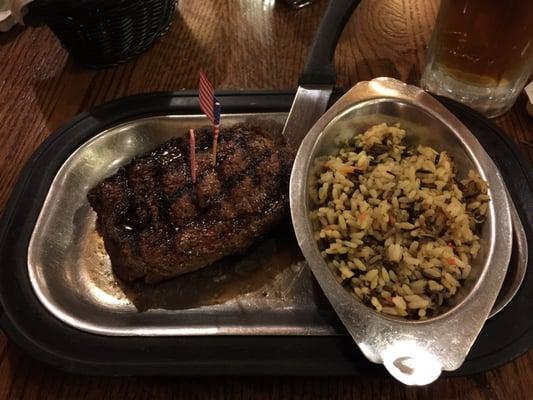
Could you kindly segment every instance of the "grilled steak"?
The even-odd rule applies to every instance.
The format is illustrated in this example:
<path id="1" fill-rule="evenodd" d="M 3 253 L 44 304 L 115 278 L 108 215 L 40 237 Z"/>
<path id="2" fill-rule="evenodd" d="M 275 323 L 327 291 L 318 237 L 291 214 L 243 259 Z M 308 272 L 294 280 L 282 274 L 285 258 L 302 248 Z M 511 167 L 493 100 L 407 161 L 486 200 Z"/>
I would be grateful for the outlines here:
<path id="1" fill-rule="evenodd" d="M 97 214 L 97 228 L 102 236 L 115 273 L 124 281 L 143 280 L 150 283 L 160 281 L 204 267 L 225 256 L 243 251 L 288 214 L 288 183 L 294 155 L 279 135 L 271 135 L 262 128 L 239 125 L 220 131 L 216 168 L 212 166 L 211 157 L 212 132 L 206 131 L 196 132 L 197 183 L 193 184 L 191 179 L 188 140 L 181 138 L 173 138 L 149 153 L 138 157 L 90 190 L 88 200 Z"/>

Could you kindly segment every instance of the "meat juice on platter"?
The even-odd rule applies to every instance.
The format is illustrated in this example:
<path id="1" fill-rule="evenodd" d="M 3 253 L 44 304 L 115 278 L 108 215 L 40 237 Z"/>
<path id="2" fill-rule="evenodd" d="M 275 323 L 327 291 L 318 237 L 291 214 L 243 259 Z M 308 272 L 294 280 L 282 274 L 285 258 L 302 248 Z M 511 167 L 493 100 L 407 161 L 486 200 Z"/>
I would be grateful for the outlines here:
<path id="1" fill-rule="evenodd" d="M 143 280 L 148 283 L 154 283 L 205 267 L 226 256 L 242 252 L 266 234 L 288 214 L 288 184 L 294 155 L 281 136 L 271 134 L 262 127 L 239 125 L 220 131 L 216 165 L 213 166 L 211 149 L 212 133 L 207 129 L 196 134 L 197 180 L 192 182 L 190 167 L 189 143 L 183 138 L 172 138 L 149 153 L 139 156 L 89 191 L 88 200 L 97 214 L 97 229 L 103 237 L 106 250 L 110 257 L 114 272 L 125 281 Z"/>

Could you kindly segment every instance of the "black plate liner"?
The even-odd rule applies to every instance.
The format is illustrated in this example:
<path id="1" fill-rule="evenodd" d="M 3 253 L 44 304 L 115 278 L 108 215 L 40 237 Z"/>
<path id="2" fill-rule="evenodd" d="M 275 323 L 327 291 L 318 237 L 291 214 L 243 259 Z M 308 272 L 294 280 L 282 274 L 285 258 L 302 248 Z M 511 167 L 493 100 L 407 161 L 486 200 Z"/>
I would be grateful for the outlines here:
<path id="1" fill-rule="evenodd" d="M 310 337 L 236 337 L 220 336 L 198 337 L 110 337 L 86 333 L 67 326 L 47 312 L 35 295 L 29 281 L 27 265 L 27 250 L 33 228 L 54 176 L 69 155 L 87 140 L 107 128 L 132 119 L 163 114 L 195 114 L 199 113 L 196 92 L 146 94 L 113 101 L 76 117 L 48 138 L 35 152 L 21 174 L 4 212 L 0 225 L 0 325 L 9 338 L 34 357 L 71 372 L 99 375 L 348 375 L 380 374 L 385 371 L 381 366 L 368 362 L 348 336 Z M 529 246 L 529 268 L 523 285 L 511 303 L 499 314 L 487 322 L 464 364 L 459 370 L 447 375 L 461 375 L 492 369 L 515 358 L 533 346 L 533 246 Z M 531 244 L 533 236 L 533 174 L 531 166 L 519 149 L 499 128 L 476 112 L 447 99 L 439 99 L 467 125 L 498 165 L 518 209 Z M 292 103 L 294 92 L 255 92 L 219 93 L 225 113 L 287 111 Z M 333 95 L 333 102 L 343 93 Z M 332 324 L 341 324 L 333 319 Z"/>

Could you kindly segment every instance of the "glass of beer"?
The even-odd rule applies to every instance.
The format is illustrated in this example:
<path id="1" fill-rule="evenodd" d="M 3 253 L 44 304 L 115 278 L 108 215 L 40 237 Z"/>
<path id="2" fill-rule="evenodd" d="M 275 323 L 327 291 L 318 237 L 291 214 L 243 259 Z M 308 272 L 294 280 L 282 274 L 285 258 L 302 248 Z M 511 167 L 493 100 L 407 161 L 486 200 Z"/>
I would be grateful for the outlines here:
<path id="1" fill-rule="evenodd" d="M 526 82 L 533 68 L 533 0 L 442 0 L 428 51 L 427 63 L 421 79 L 421 86 L 427 91 L 454 99 L 471 107 L 492 118 L 501 115 L 510 109 Z"/>

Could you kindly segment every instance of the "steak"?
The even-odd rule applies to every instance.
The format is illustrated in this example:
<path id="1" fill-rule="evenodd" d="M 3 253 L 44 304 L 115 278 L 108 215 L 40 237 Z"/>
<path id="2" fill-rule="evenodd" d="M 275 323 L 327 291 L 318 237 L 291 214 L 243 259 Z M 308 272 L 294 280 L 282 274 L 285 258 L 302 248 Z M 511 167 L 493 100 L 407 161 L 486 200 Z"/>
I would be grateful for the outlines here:
<path id="1" fill-rule="evenodd" d="M 244 251 L 258 239 L 268 233 L 273 226 L 288 215 L 288 185 L 294 154 L 280 135 L 273 135 L 259 127 L 239 125 L 220 131 L 216 167 L 213 167 L 211 158 L 212 132 L 208 130 L 196 132 L 197 181 L 193 185 L 190 170 L 189 143 L 186 138 L 172 138 L 149 153 L 137 157 L 88 192 L 88 201 L 97 214 L 97 228 L 102 237 L 114 271 L 118 277 L 125 281 L 143 280 L 149 284 L 202 268 L 228 255 Z"/>

